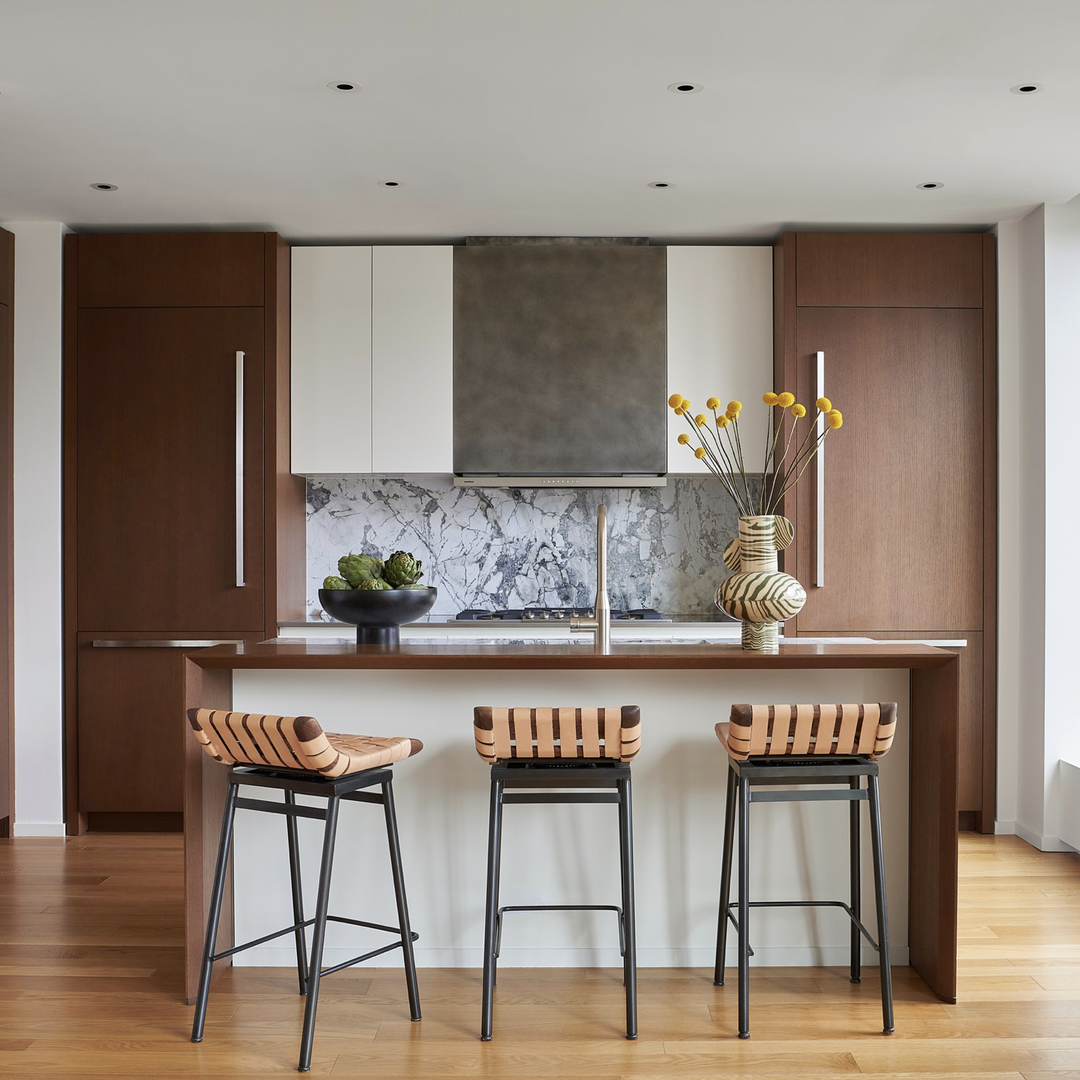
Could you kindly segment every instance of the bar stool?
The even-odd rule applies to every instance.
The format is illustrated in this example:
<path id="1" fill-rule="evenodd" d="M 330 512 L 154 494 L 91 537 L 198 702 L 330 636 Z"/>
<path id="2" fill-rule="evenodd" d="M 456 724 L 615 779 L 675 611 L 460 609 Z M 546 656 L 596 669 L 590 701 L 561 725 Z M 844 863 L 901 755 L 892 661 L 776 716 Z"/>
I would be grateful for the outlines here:
<path id="1" fill-rule="evenodd" d="M 749 915 L 751 907 L 833 906 L 844 909 L 851 921 L 850 980 L 857 984 L 861 977 L 860 934 L 879 952 L 884 1035 L 894 1032 L 893 1005 L 880 813 L 877 760 L 890 749 L 896 726 L 896 703 L 834 705 L 732 705 L 729 723 L 719 723 L 714 730 L 728 753 L 727 796 L 714 983 L 723 986 L 728 919 L 734 923 L 738 936 L 738 1037 L 749 1038 Z M 849 839 L 850 901 L 748 901 L 750 802 L 793 802 L 797 801 L 850 801 Z M 860 803 L 865 800 L 869 805 L 879 941 L 875 942 L 861 920 L 860 857 Z M 729 903 L 736 805 L 739 829 L 738 901 Z M 812 785 L 811 791 L 774 790 L 758 791 L 754 788 L 789 784 Z M 844 790 L 825 786 L 845 784 Z M 730 911 L 737 906 L 737 919 Z"/>
<path id="2" fill-rule="evenodd" d="M 478 755 L 492 766 L 489 823 L 481 1040 L 492 1038 L 494 990 L 504 914 L 513 911 L 573 910 L 609 910 L 617 913 L 626 1000 L 626 1039 L 637 1039 L 636 943 L 630 762 L 640 749 L 640 713 L 637 705 L 618 708 L 503 708 L 477 707 L 474 711 L 474 737 Z M 557 905 L 499 906 L 503 805 L 529 803 L 617 803 L 619 816 L 621 905 Z"/>
<path id="3" fill-rule="evenodd" d="M 410 738 L 383 738 L 327 733 L 314 718 L 242 713 L 204 709 L 188 709 L 188 717 L 198 741 L 208 755 L 230 768 L 191 1041 L 202 1042 L 213 963 L 289 933 L 294 934 L 300 995 L 307 995 L 297 1071 L 309 1072 L 320 984 L 322 977 L 400 947 L 403 951 L 411 1020 L 421 1020 L 413 946 L 418 937 L 410 928 L 401 862 L 390 765 L 420 752 L 423 743 Z M 215 953 L 236 809 L 283 815 L 286 819 L 294 924 L 249 942 Z M 383 805 L 399 924 L 395 927 L 327 914 L 339 810 L 342 800 Z M 393 933 L 400 940 L 323 970 L 322 964 L 327 922 L 338 922 Z M 304 918 L 297 824 L 299 816 L 325 821 L 315 917 Z M 240 785 L 283 791 L 284 803 L 239 796 Z M 296 803 L 297 794 L 325 799 L 325 808 Z M 314 926 L 309 964 L 304 930 Z"/>

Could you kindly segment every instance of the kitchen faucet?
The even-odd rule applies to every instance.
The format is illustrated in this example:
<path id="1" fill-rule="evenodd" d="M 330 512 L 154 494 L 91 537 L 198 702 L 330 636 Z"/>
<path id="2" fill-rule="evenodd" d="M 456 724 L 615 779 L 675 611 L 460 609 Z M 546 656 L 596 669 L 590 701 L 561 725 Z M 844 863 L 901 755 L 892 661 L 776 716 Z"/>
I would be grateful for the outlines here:
<path id="1" fill-rule="evenodd" d="M 606 506 L 602 504 L 598 507 L 597 524 L 597 582 L 593 618 L 570 618 L 570 632 L 592 632 L 594 636 L 594 648 L 597 653 L 610 654 L 610 621 L 611 615 L 607 587 L 607 517 Z"/>

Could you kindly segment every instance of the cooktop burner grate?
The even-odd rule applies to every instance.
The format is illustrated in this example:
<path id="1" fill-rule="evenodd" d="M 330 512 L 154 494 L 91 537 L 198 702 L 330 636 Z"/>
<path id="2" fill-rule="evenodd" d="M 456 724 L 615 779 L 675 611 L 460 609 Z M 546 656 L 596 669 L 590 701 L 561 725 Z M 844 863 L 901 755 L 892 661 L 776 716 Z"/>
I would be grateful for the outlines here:
<path id="1" fill-rule="evenodd" d="M 484 609 L 466 609 L 455 616 L 458 621 L 495 621 L 556 622 L 567 621 L 571 618 L 590 618 L 595 615 L 591 607 L 537 607 L 521 609 L 490 610 Z M 656 609 L 643 608 L 639 609 L 612 609 L 611 620 L 632 621 L 636 620 L 651 621 L 662 620 L 663 616 Z"/>

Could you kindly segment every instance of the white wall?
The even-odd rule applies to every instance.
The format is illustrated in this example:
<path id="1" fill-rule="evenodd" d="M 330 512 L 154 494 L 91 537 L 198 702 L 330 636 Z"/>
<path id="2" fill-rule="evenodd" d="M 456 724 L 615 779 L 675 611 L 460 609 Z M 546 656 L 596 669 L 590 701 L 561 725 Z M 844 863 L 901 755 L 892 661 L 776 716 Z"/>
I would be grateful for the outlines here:
<path id="1" fill-rule="evenodd" d="M 1080 526 L 1080 510 L 1074 497 L 1077 486 L 1073 409 L 1080 405 L 1080 303 L 1080 196 L 1068 203 L 1042 206 L 1019 222 L 999 225 L 999 454 L 1000 458 L 999 555 L 998 831 L 1015 832 L 1043 851 L 1063 848 L 1059 761 L 1069 758 L 1080 764 L 1080 720 L 1073 668 L 1080 632 L 1076 627 L 1070 590 L 1060 584 L 1060 569 L 1070 566 Z"/>
<path id="2" fill-rule="evenodd" d="M 4 223 L 16 237 L 14 419 L 14 620 L 15 626 L 14 669 L 16 821 L 14 835 L 63 836 L 63 697 L 61 504 L 62 407 L 62 224 L 54 222 Z"/>

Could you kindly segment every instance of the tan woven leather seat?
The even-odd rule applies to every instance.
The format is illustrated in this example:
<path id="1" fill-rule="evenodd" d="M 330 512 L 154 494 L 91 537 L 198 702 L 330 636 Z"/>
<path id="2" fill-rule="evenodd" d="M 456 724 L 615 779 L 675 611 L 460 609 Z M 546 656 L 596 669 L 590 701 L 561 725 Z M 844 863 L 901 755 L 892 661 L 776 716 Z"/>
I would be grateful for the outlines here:
<path id="1" fill-rule="evenodd" d="M 324 731 L 317 720 L 309 716 L 291 716 L 246 713 L 205 709 L 188 709 L 188 717 L 198 742 L 213 759 L 227 765 L 248 765 L 261 768 L 301 770 L 329 777 L 337 777 L 394 763 L 419 753 L 424 746 L 420 740 L 399 737 L 395 738 L 337 734 Z"/>
<path id="2" fill-rule="evenodd" d="M 780 704 L 760 705 L 738 704 L 731 706 L 730 723 L 718 723 L 714 730 L 732 758 L 742 761 L 754 756 L 857 755 L 880 758 L 891 748 L 896 726 L 896 703 L 866 703 L 862 704 Z"/>
<path id="3" fill-rule="evenodd" d="M 637 705 L 605 708 L 504 708 L 478 707 L 474 709 L 474 736 L 477 753 L 488 763 L 521 759 L 584 759 L 589 760 L 610 759 L 628 762 L 634 758 L 640 749 L 641 712 Z"/>

